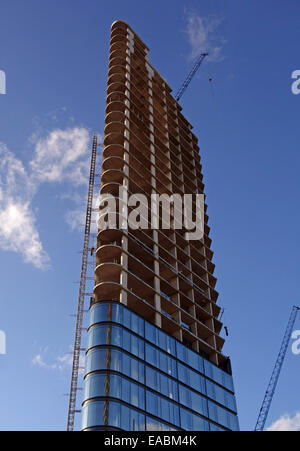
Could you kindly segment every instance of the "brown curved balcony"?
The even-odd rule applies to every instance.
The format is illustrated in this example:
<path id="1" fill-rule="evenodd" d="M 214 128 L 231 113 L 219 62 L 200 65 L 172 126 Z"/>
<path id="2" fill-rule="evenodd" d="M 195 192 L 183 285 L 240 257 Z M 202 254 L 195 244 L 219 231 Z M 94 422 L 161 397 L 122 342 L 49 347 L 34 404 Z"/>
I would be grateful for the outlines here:
<path id="1" fill-rule="evenodd" d="M 111 30 L 115 30 L 117 28 L 126 29 L 126 31 L 129 26 L 128 26 L 127 22 L 126 22 L 122 20 L 117 20 L 113 22 L 111 26 Z"/>
<path id="2" fill-rule="evenodd" d="M 120 283 L 120 275 L 122 267 L 116 258 L 115 262 L 111 257 L 110 261 L 104 262 L 99 264 L 95 269 L 95 285 L 96 285 L 103 282 L 109 282 Z"/>
<path id="3" fill-rule="evenodd" d="M 109 169 L 103 172 L 102 171 L 101 182 L 102 183 L 104 184 L 109 183 L 117 183 L 121 185 L 123 182 L 124 173 L 123 172 L 123 168 L 122 170 L 116 169 Z"/>
<path id="4" fill-rule="evenodd" d="M 116 82 L 112 82 L 107 88 L 107 96 L 108 96 L 113 93 L 118 92 L 125 94 L 125 92 L 127 89 L 125 84 L 124 83 Z"/>
<path id="5" fill-rule="evenodd" d="M 124 166 L 124 162 L 123 158 L 116 156 L 109 155 L 108 157 L 103 159 L 102 164 L 102 171 L 105 171 L 113 169 L 116 170 L 123 171 Z"/>
<path id="6" fill-rule="evenodd" d="M 113 36 L 116 34 L 120 34 L 127 37 L 128 31 L 127 32 L 128 25 L 123 22 L 119 21 L 118 22 L 114 22 L 114 23 L 111 28 L 111 36 Z"/>
<path id="7" fill-rule="evenodd" d="M 104 145 L 113 144 L 119 144 L 124 145 L 124 134 L 125 130 L 129 130 L 123 122 L 117 121 L 115 122 L 111 122 L 105 126 L 104 133 L 105 136 L 104 141 Z M 134 122 L 128 118 L 130 122 L 130 139 L 133 145 L 139 149 L 143 148 L 145 145 L 147 146 L 145 150 L 147 152 L 151 143 L 150 139 L 146 134 L 142 132 Z M 122 143 L 118 138 L 118 141 L 106 142 L 109 134 L 113 134 L 117 132 L 118 130 L 120 137 L 121 135 L 123 139 Z"/>
<path id="8" fill-rule="evenodd" d="M 124 123 L 125 117 L 126 119 L 125 112 L 123 111 L 111 111 L 111 112 L 106 114 L 105 123 L 106 125 L 112 122 L 119 122 Z"/>
<path id="9" fill-rule="evenodd" d="M 99 244 L 98 247 L 102 247 L 100 246 L 103 245 L 114 242 L 120 243 L 124 234 L 122 230 L 118 229 L 108 229 L 104 230 L 100 230 L 98 233 L 97 238 Z"/>
<path id="10" fill-rule="evenodd" d="M 115 122 L 111 122 L 105 126 L 104 131 L 104 135 L 107 136 L 110 134 L 115 133 L 121 134 L 123 136 L 126 129 L 124 122 L 116 121 Z"/>
<path id="11" fill-rule="evenodd" d="M 108 77 L 109 77 L 114 74 L 119 73 L 123 73 L 125 75 L 127 72 L 126 66 L 125 68 L 124 65 L 120 65 L 116 64 L 116 65 L 110 67 L 108 71 Z"/>
<path id="12" fill-rule="evenodd" d="M 110 194 L 116 197 L 119 195 L 119 190 L 120 186 L 122 186 L 121 184 L 114 182 L 108 182 L 110 183 L 103 184 L 100 189 L 100 194 Z"/>
<path id="13" fill-rule="evenodd" d="M 110 243 L 104 244 L 98 247 L 96 251 L 96 259 L 97 265 L 103 262 L 111 260 L 115 260 L 120 261 L 120 258 L 122 250 L 121 245 L 121 241 L 113 241 Z"/>
<path id="14" fill-rule="evenodd" d="M 128 34 L 127 27 L 120 23 L 119 25 L 111 29 L 111 37 L 113 37 L 117 35 L 127 36 Z"/>
<path id="15" fill-rule="evenodd" d="M 114 36 L 112 36 L 110 40 L 110 44 L 111 46 L 116 43 L 124 43 L 124 35 L 119 33 L 115 33 L 117 34 L 114 34 Z"/>
<path id="16" fill-rule="evenodd" d="M 111 83 L 116 82 L 123 82 L 125 83 L 127 79 L 124 73 L 115 73 L 108 77 L 108 83 L 107 81 L 108 87 Z"/>
<path id="17" fill-rule="evenodd" d="M 125 111 L 126 105 L 125 103 L 128 98 L 125 93 L 119 92 L 114 92 L 114 93 L 107 95 L 106 105 L 107 105 L 106 109 L 106 113 L 113 111 Z M 113 103 L 118 102 L 119 106 L 118 110 L 115 105 L 114 108 L 110 109 L 109 106 L 112 104 L 110 103 Z"/>
<path id="18" fill-rule="evenodd" d="M 121 283 L 109 282 L 104 282 L 96 284 L 93 291 L 97 301 L 106 300 L 117 300 L 119 301 L 121 289 L 122 288 L 120 284 Z"/>
<path id="19" fill-rule="evenodd" d="M 120 95 L 118 96 L 117 96 L 114 94 L 113 94 L 109 96 L 107 105 L 106 110 L 106 115 L 110 113 L 110 112 L 117 111 L 125 112 L 125 107 L 126 109 L 125 102 L 125 96 L 121 97 Z M 115 97 L 115 101 L 114 99 Z"/>
<path id="20" fill-rule="evenodd" d="M 127 46 L 125 45 L 121 48 L 116 48 L 114 51 L 110 50 L 109 63 L 116 57 L 121 58 L 124 60 L 126 60 L 127 55 L 126 50 Z"/>
<path id="21" fill-rule="evenodd" d="M 125 52 L 127 48 L 127 44 L 123 39 L 121 43 L 121 41 L 116 41 L 112 44 L 110 46 L 110 51 L 111 53 L 116 50 L 120 50 L 125 49 Z"/>
<path id="22" fill-rule="evenodd" d="M 121 145 L 112 144 L 112 145 L 105 146 L 103 150 L 103 160 L 109 157 L 118 157 L 123 159 L 124 153 L 124 147 Z"/>
<path id="23" fill-rule="evenodd" d="M 117 66 L 126 67 L 127 64 L 126 59 L 119 57 L 114 57 L 116 58 L 112 58 L 109 63 L 109 68 L 111 68 Z"/>
<path id="24" fill-rule="evenodd" d="M 106 136 L 104 138 L 104 146 L 107 146 L 113 144 L 117 144 L 123 146 L 124 146 L 125 138 L 125 137 L 123 134 L 114 132 L 116 133 L 110 133 Z"/>

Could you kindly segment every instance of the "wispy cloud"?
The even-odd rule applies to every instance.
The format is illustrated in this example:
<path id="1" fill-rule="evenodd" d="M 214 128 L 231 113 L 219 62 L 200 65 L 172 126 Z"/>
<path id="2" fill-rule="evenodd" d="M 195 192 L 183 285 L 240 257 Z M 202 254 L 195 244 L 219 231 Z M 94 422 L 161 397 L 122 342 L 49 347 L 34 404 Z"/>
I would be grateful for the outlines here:
<path id="1" fill-rule="evenodd" d="M 296 413 L 295 416 L 291 416 L 287 414 L 286 414 L 282 416 L 277 420 L 268 428 L 267 427 L 267 431 L 300 431 L 300 413 Z"/>
<path id="2" fill-rule="evenodd" d="M 185 29 L 191 49 L 190 57 L 193 59 L 197 57 L 201 52 L 209 52 L 208 60 L 216 62 L 224 59 L 223 49 L 226 41 L 219 33 L 219 28 L 222 21 L 221 19 L 203 17 L 194 11 L 185 11 L 186 20 L 187 24 Z"/>
<path id="3" fill-rule="evenodd" d="M 65 220 L 68 225 L 72 231 L 79 230 L 83 230 L 83 229 L 85 222 L 86 213 L 86 209 L 83 205 L 82 207 L 75 208 L 72 210 L 68 210 L 65 214 Z M 84 199 L 82 199 L 83 203 Z"/>
<path id="4" fill-rule="evenodd" d="M 0 143 L 0 248 L 6 251 L 14 251 L 22 254 L 25 262 L 31 263 L 39 269 L 44 269 L 48 267 L 49 263 L 49 258 L 47 254 L 44 250 L 36 226 L 36 219 L 32 207 L 31 202 L 36 190 L 35 186 L 20 160 L 17 159 L 7 148 L 4 144 Z"/>
<path id="5" fill-rule="evenodd" d="M 33 365 L 37 366 L 46 370 L 62 371 L 70 369 L 72 365 L 73 357 L 71 352 L 64 355 L 58 356 L 54 359 L 52 363 L 48 363 L 45 359 L 44 353 L 45 355 L 48 351 L 48 349 L 36 355 L 32 360 Z M 82 373 L 85 365 L 85 359 L 84 355 L 80 355 L 80 373 Z"/>
<path id="6" fill-rule="evenodd" d="M 89 131 L 83 127 L 74 127 L 62 130 L 57 128 L 43 137 L 38 133 L 32 136 L 30 141 L 34 148 L 34 154 L 28 168 L 25 168 L 21 160 L 16 157 L 4 144 L 0 142 L 0 246 L 2 250 L 20 253 L 23 257 L 25 262 L 33 264 L 37 269 L 47 269 L 50 265 L 50 259 L 42 244 L 37 227 L 36 215 L 33 206 L 34 198 L 42 183 L 57 183 L 68 182 L 73 189 L 87 185 L 89 164 L 88 146 L 89 140 Z"/>
<path id="7" fill-rule="evenodd" d="M 64 130 L 56 129 L 51 132 L 44 138 L 36 140 L 34 157 L 30 164 L 33 177 L 41 182 L 62 182 L 68 180 L 75 185 L 86 184 L 88 174 L 89 162 L 87 157 L 89 138 L 89 133 L 87 129 L 82 127 L 75 127 Z"/>
<path id="8" fill-rule="evenodd" d="M 65 220 L 67 224 L 68 224 L 72 231 L 79 230 L 77 231 L 82 231 L 85 224 L 86 216 L 86 193 L 79 199 L 75 196 L 73 200 L 77 206 L 73 209 L 67 211 L 65 215 Z M 93 196 L 93 203 L 92 208 L 93 210 L 92 215 L 91 232 L 96 234 L 97 230 L 97 225 L 99 214 L 98 215 L 99 201 L 99 196 Z"/>

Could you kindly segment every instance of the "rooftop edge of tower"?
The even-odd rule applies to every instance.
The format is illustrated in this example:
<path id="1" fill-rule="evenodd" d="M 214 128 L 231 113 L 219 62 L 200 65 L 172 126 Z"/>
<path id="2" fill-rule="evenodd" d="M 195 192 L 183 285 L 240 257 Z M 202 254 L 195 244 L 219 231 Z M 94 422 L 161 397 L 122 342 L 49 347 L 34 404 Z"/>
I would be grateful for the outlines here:
<path id="1" fill-rule="evenodd" d="M 131 30 L 131 32 L 139 38 L 139 39 L 143 44 L 148 51 L 150 50 L 149 48 L 136 32 L 132 29 L 128 23 L 122 20 L 115 20 L 111 25 L 111 29 L 117 24 L 124 25 Z"/>
<path id="2" fill-rule="evenodd" d="M 126 21 L 120 20 L 115 20 L 111 25 L 111 29 L 117 24 L 124 25 L 140 40 L 147 50 L 150 53 L 150 49 L 140 37 Z M 152 65 L 150 61 L 148 61 L 148 63 L 153 69 L 163 80 L 167 89 L 177 103 L 180 111 L 182 111 L 182 107 L 173 94 L 173 90 L 170 86 L 166 80 L 164 76 L 162 76 L 160 72 Z M 193 127 L 191 123 L 185 118 L 189 124 L 191 128 L 192 129 L 194 128 Z"/>

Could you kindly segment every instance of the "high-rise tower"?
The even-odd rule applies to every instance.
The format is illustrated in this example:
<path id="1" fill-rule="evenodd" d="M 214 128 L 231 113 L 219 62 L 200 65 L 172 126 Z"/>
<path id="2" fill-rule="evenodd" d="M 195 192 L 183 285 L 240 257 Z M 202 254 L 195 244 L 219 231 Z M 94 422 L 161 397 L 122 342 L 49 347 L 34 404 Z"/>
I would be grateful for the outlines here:
<path id="1" fill-rule="evenodd" d="M 97 245 L 94 296 L 90 308 L 82 426 L 84 430 L 118 430 L 239 430 L 229 357 L 222 354 L 224 340 L 220 335 L 222 324 L 219 320 L 220 308 L 216 303 L 218 295 L 215 289 L 214 267 L 210 245 L 208 216 L 204 213 L 204 236 L 197 240 L 188 240 L 185 229 L 176 228 L 173 220 L 170 228 L 152 228 L 148 217 L 149 228 L 118 227 L 107 229 L 99 228 Z M 152 195 L 204 194 L 198 142 L 191 125 L 181 113 L 182 108 L 172 96 L 170 87 L 149 61 L 147 47 L 126 23 L 118 21 L 112 24 L 111 35 L 101 183 L 100 194 L 112 196 L 116 201 L 116 216 L 124 218 L 123 202 L 120 198 L 120 187 L 130 195 L 142 193 L 150 210 Z M 170 210 L 174 218 L 176 204 Z"/>

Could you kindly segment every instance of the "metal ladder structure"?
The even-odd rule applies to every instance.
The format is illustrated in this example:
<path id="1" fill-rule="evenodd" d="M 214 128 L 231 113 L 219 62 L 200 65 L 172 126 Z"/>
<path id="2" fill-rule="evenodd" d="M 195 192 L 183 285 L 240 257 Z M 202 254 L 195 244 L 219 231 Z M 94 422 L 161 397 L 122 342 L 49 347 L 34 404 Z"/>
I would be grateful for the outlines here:
<path id="1" fill-rule="evenodd" d="M 73 355 L 72 369 L 68 411 L 67 427 L 67 431 L 74 431 L 75 412 L 81 412 L 76 410 L 76 400 L 78 388 L 78 377 L 80 366 L 80 356 L 82 351 L 81 346 L 82 328 L 85 296 L 88 260 L 89 246 L 91 230 L 92 214 L 95 174 L 97 153 L 98 141 L 97 135 L 94 135 L 93 138 L 89 180 L 85 225 L 84 228 L 84 237 L 82 257 L 81 272 L 79 287 L 78 302 L 76 319 L 75 336 Z"/>
<path id="2" fill-rule="evenodd" d="M 205 57 L 208 56 L 208 53 L 201 53 L 197 59 L 192 69 L 185 80 L 175 96 L 175 98 L 178 102 L 179 101 L 185 91 L 202 63 Z"/>
<path id="3" fill-rule="evenodd" d="M 276 388 L 289 344 L 294 325 L 297 317 L 298 312 L 300 309 L 300 307 L 293 306 L 292 310 L 279 353 L 277 359 L 274 369 L 271 377 L 269 383 L 259 414 L 257 422 L 255 427 L 255 431 L 263 431 L 269 412 L 272 401 Z"/>

